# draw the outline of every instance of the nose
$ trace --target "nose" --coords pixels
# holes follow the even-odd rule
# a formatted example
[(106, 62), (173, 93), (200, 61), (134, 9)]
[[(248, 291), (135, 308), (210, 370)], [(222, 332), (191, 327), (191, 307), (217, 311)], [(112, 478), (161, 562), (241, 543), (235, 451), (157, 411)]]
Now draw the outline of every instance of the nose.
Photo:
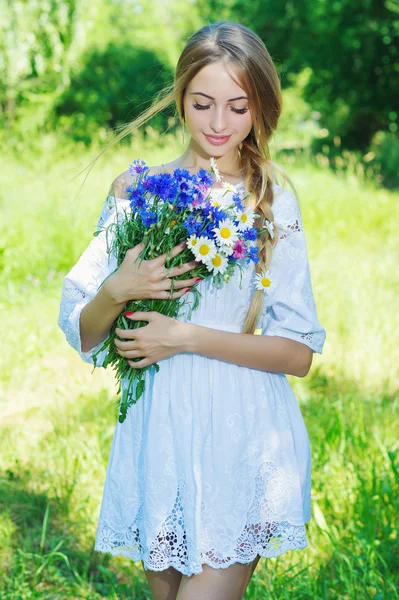
[(226, 130), (227, 122), (225, 114), (222, 107), (218, 108), (213, 111), (211, 120), (210, 121), (210, 127), (215, 134), (219, 134)]

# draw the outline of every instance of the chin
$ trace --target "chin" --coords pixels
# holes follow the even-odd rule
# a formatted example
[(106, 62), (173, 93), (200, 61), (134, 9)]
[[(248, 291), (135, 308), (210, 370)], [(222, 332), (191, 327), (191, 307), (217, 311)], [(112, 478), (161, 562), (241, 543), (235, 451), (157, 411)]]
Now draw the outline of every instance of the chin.
[(207, 154), (211, 157), (219, 158), (223, 156), (232, 150), (235, 146), (231, 142), (225, 145), (221, 146), (213, 145), (207, 142), (202, 133), (197, 136), (191, 136), (197, 145), (203, 152)]
[(236, 147), (234, 144), (228, 144), (221, 146), (219, 146), (210, 144), (206, 147), (202, 144), (199, 146), (207, 153), (211, 156), (215, 157), (215, 158), (219, 157), (219, 158), (223, 156), (232, 150)]

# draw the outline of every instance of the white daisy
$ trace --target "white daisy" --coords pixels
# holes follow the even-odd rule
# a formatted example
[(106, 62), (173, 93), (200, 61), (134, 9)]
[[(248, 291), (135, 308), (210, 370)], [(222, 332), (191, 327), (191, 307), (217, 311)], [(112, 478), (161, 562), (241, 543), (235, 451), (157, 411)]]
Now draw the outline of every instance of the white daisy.
[(223, 254), (227, 256), (229, 256), (233, 254), (234, 250), (233, 251), (233, 246), (223, 245), (221, 247), (222, 251), (223, 249)]
[(194, 252), (194, 248), (197, 247), (198, 241), (198, 237), (194, 234), (193, 234), (187, 239), (186, 243), (188, 248), (192, 249)]
[(225, 209), (229, 207), (235, 208), (234, 207), (235, 205), (231, 202), (231, 198), (226, 194), (220, 194), (214, 199), (211, 194), (210, 200), (211, 204), (215, 206), (219, 206)]
[(207, 266), (208, 270), (213, 272), (213, 274), (219, 273), (223, 274), (226, 270), (228, 265), (228, 261), (226, 256), (220, 252), (216, 252), (215, 256), (207, 262)]
[(223, 182), (222, 185), (222, 187), (226, 189), (226, 190), (230, 192), (234, 192), (235, 193), (237, 191), (236, 186), (228, 182)]
[(219, 182), (221, 181), (222, 177), (221, 177), (217, 166), (216, 159), (213, 157), (210, 158), (211, 172), (215, 174), (216, 181)]
[(236, 210), (236, 218), (239, 222), (239, 226), (238, 224), (237, 228), (240, 232), (241, 231), (252, 227), (254, 222), (254, 214), (252, 210), (248, 208), (243, 209), (245, 210)]
[(274, 236), (274, 223), (266, 219), (266, 223), (263, 227), (265, 230), (266, 228), (269, 233), (270, 236), (273, 240)]
[(260, 274), (256, 273), (255, 277), (256, 283), (256, 290), (262, 290), (266, 291), (268, 295), (272, 295), (275, 289), (275, 283), (271, 277), (271, 273), (268, 269)]
[(197, 242), (194, 247), (191, 247), (191, 250), (194, 252), (196, 260), (201, 261), (205, 263), (215, 256), (217, 249), (213, 241), (205, 236), (200, 236), (197, 240)]
[(216, 240), (219, 245), (224, 246), (231, 246), (238, 238), (237, 227), (231, 219), (225, 219), (219, 222), (219, 226), (214, 229), (214, 235)]

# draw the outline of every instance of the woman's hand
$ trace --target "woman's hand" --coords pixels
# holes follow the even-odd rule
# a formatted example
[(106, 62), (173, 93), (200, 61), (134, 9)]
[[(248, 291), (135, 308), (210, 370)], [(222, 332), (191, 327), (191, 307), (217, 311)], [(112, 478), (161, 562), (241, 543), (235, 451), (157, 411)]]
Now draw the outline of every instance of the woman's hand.
[(127, 330), (116, 328), (115, 332), (120, 339), (114, 339), (118, 354), (123, 357), (130, 359), (141, 357), (143, 359), (135, 363), (133, 360), (128, 360), (128, 364), (133, 368), (141, 368), (155, 363), (163, 359), (185, 351), (188, 332), (190, 324), (161, 314), (156, 311), (140, 312), (124, 313), (128, 318), (138, 321), (148, 321), (148, 325), (134, 329)]
[[(194, 285), (200, 279), (195, 277), (189, 279), (173, 280), (175, 291), (171, 296), (170, 290), (172, 283), (170, 278), (188, 272), (201, 264), (195, 260), (168, 269), (164, 264), (167, 257), (166, 252), (155, 258), (141, 262), (137, 260), (145, 245), (141, 242), (127, 251), (123, 261), (116, 272), (108, 278), (105, 284), (111, 297), (116, 304), (123, 305), (130, 300), (155, 299), (175, 299), (181, 297), (189, 286)], [(170, 258), (174, 257), (186, 247), (185, 242), (174, 247), (170, 253)]]

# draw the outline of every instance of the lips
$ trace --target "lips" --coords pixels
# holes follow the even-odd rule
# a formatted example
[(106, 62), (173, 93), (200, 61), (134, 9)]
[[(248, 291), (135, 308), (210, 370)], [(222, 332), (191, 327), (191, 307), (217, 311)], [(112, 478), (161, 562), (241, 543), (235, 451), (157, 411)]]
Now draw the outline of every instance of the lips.
[(216, 136), (204, 134), (208, 141), (213, 144), (215, 145), (219, 145), (225, 143), (229, 140), (230, 136)]

